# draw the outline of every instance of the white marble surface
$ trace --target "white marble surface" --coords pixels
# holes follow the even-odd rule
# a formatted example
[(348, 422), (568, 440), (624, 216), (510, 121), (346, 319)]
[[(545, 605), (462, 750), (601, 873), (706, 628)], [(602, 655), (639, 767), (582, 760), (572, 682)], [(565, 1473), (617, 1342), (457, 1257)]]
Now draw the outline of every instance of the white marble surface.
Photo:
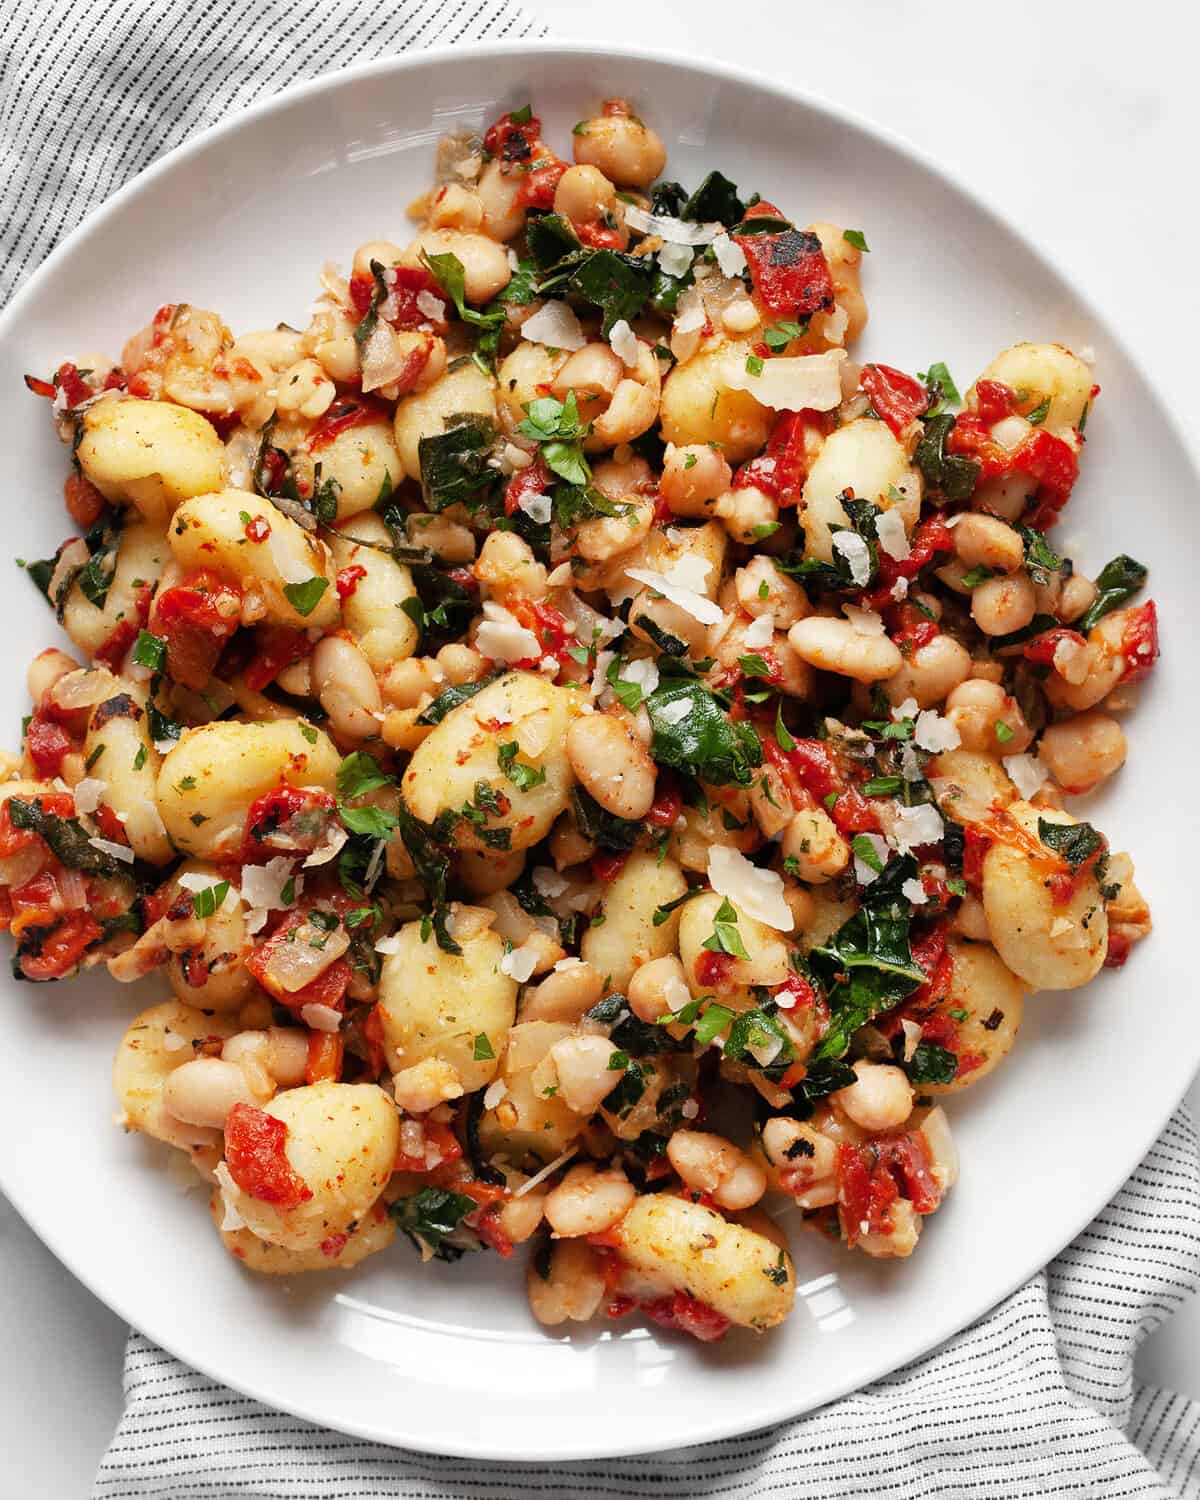
[[(773, 0), (742, 8), (721, 0), (606, 0), (542, 0), (540, 11), (559, 36), (620, 40), (714, 55), (809, 89), (889, 125), (971, 180), (990, 203), (1031, 231), (1135, 345), (1166, 393), (1192, 389), (1192, 339), (1200, 326), (1200, 281), (1194, 270), (1200, 215), (1189, 172), (1200, 116), (1192, 75), (1197, 11), (1172, 0), (1143, 0), (1132, 25), (1129, 8), (1112, 0), (1050, 5), (1013, 0), (1001, 9), (910, 0), (904, 5), (862, 0), (852, 9)], [(0, 1446), (12, 1494), (55, 1500), (85, 1496), (120, 1408), (123, 1327), (47, 1252), (0, 1197), (0, 1325), (5, 1331), (5, 1357), (0, 1375)], [(1147, 1343), (1140, 1360), (1144, 1378), (1200, 1396), (1200, 1303), (1196, 1302)], [(1200, 1111), (1200, 1084), (1188, 1096)]]

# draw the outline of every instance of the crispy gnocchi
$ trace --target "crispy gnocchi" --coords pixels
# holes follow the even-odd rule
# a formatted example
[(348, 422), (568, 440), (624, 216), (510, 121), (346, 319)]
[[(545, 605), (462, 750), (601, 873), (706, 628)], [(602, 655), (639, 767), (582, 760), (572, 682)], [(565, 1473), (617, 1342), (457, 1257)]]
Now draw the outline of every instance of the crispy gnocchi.
[[(706, 1341), (786, 1319), (805, 1252), (782, 1228), (800, 1224), (872, 1257), (906, 1258), (958, 1177), (949, 1098), (989, 1077), (1016, 1047), (1024, 1009), (1122, 964), (1152, 924), (1131, 863), (1070, 801), (1121, 774), (1128, 748), (1122, 718), (1159, 652), (1146, 566), (1122, 554), (1089, 579), (1049, 535), (1074, 490), (1098, 388), (1086, 359), (1058, 343), (1015, 343), (961, 393), (943, 362), (916, 376), (853, 352), (867, 323), (865, 234), (821, 220), (807, 224), (713, 170), (691, 192), (664, 178), (665, 145), (627, 100), (609, 99), (577, 125), (562, 159), (528, 106), (439, 146), (437, 183), (411, 206), (412, 232), (355, 248), (347, 276), (327, 265), (309, 322), (233, 334), (215, 311), (164, 305), (109, 363), (95, 356), (28, 380), (70, 453), (63, 500), (75, 531), (50, 559), (22, 564), (74, 647), (42, 651), (28, 670), (32, 709), (0, 790), (0, 910), (18, 979), (46, 983), (92, 968), (159, 987), (120, 1039), (112, 1076), (123, 1126), (158, 1141), (201, 1177), (222, 1247), (250, 1273), (343, 1272), (405, 1243), (425, 1260), (522, 1253), (529, 1308), (547, 1328), (631, 1315)], [(713, 1105), (740, 1091), (742, 1132), (710, 1129)]]

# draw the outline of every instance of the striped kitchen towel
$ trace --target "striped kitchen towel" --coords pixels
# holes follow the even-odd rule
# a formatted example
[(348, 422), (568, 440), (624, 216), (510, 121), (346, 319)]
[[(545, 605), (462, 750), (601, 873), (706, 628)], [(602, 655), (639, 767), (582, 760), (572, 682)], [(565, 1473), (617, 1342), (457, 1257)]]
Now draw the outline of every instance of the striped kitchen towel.
[[(563, 1465), (490, 1464), (410, 1453), (339, 1435), (270, 1410), (192, 1371), (137, 1334), (130, 1335), (125, 1372), (126, 1409), (94, 1485), (94, 1500), (360, 1500), (391, 1495), (412, 1500), (524, 1500), (528, 1497), (657, 1497), (661, 1500), (766, 1496), (963, 1497), (1200, 1497), (1200, 1405), (1133, 1382), (1135, 1348), (1195, 1288), (1200, 1270), (1200, 1158), (1193, 1123), (1182, 1108), (1117, 1197), (1043, 1273), (947, 1345), (882, 1382), (802, 1419), (752, 1435), (654, 1456)], [(0, 303), (90, 209), (166, 149), (253, 99), (350, 62), (432, 43), (539, 36), (544, 28), (510, 0), (117, 0), (4, 0), (0, 7)]]
[(250, 1496), (278, 1500), (531, 1500), (614, 1500), (779, 1497), (1016, 1500), (1047, 1496), (1200, 1500), (1200, 1404), (1133, 1381), (1136, 1347), (1194, 1290), (1200, 1270), (1200, 1160), (1193, 1121), (1182, 1107), (1119, 1194), (1045, 1271), (948, 1344), (883, 1381), (799, 1420), (751, 1435), (657, 1455), (569, 1464), (490, 1464), (390, 1449), (281, 1415), (194, 1372), (135, 1333), (129, 1339), (125, 1373), (126, 1410), (97, 1479), (92, 1500), (223, 1500)]

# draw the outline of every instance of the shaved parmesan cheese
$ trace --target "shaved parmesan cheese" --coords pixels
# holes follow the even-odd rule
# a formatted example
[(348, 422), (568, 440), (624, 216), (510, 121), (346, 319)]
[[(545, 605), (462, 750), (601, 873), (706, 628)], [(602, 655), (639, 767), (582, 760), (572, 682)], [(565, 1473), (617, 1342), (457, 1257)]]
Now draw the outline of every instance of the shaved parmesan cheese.
[(628, 321), (622, 319), (613, 324), (609, 337), (610, 346), (627, 368), (635, 368), (639, 357), (639, 342)]
[(382, 872), (386, 851), (386, 840), (377, 838), (364, 877), (364, 886), (369, 892), (373, 889)]
[(672, 244), (696, 246), (711, 243), (719, 233), (720, 225), (713, 223), (699, 223), (682, 220), (672, 216), (651, 213), (634, 204), (626, 204), (624, 217), (627, 225), (643, 234), (653, 234)]
[(921, 1039), (923, 1028), (917, 1023), (906, 1018), (901, 1021), (902, 1030), (904, 1037), (904, 1044), (903, 1055), (904, 1061), (911, 1061), (915, 1053), (916, 1048)]
[(486, 1109), (494, 1109), (507, 1095), (508, 1091), (507, 1086), (502, 1079), (497, 1078), (489, 1086), (483, 1095), (483, 1104)]
[(891, 718), (895, 723), (908, 718), (915, 718), (918, 712), (918, 704), (914, 698), (910, 697), (891, 709)]
[(818, 355), (768, 358), (763, 362), (761, 373), (754, 375), (744, 368), (735, 369), (728, 377), (728, 386), (751, 394), (763, 406), (778, 410), (800, 411), (805, 409), (828, 411), (838, 406), (842, 399), (840, 366), (846, 355), (844, 350), (834, 349)]
[(901, 890), (903, 895), (914, 905), (923, 905), (929, 900), (923, 884), (918, 878), (910, 878), (902, 883)]
[(942, 838), (945, 830), (942, 818), (936, 807), (931, 804), (924, 804), (906, 808), (897, 802), (895, 812), (892, 835), (897, 847), (903, 852), (911, 852), (914, 848), (939, 842)]
[(761, 1067), (768, 1067), (778, 1055), (784, 1044), (782, 1036), (772, 1035), (770, 1041), (762, 1044), (752, 1043), (747, 1045), (746, 1049), (755, 1059)]
[(520, 983), (526, 982), (532, 975), (537, 963), (540, 952), (539, 945), (525, 944), (506, 953), (501, 957), (499, 965), (502, 972)]
[(656, 716), (669, 725), (677, 724), (687, 717), (691, 711), (691, 704), (689, 700), (682, 699), (664, 705), (656, 711)]
[(76, 813), (87, 814), (94, 812), (99, 805), (108, 785), (107, 781), (91, 778), (85, 778), (77, 782), (73, 790)]
[(697, 288), (691, 287), (681, 294), (677, 303), (677, 312), (673, 325), (673, 335), (681, 335), (696, 332), (702, 329), (707, 321), (707, 315), (702, 298)]
[(100, 852), (120, 861), (132, 864), (135, 858), (134, 851), (128, 846), (106, 839), (98, 837), (90, 837), (88, 843)]
[(913, 738), (916, 746), (932, 753), (938, 753), (958, 748), (961, 743), (961, 736), (955, 725), (932, 709), (925, 709), (917, 715)]
[(534, 455), (511, 441), (506, 443), (502, 453), (502, 468), (509, 473), (529, 467), (534, 463)]
[(871, 562), (869, 548), (865, 539), (852, 531), (844, 530), (833, 533), (832, 548), (846, 558), (853, 583), (864, 588), (870, 580)]
[(1023, 753), (1002, 758), (1002, 766), (1024, 800), (1029, 801), (1049, 779), (1049, 771), (1035, 754)]
[(794, 926), (794, 916), (784, 897), (784, 884), (781, 876), (773, 871), (756, 867), (740, 852), (727, 846), (713, 845), (709, 850), (707, 874), (713, 890), (726, 897), (750, 917), (778, 931), (791, 932)]
[(769, 646), (773, 640), (775, 626), (773, 613), (769, 611), (757, 617), (743, 633), (743, 640), (748, 647), (757, 648)]
[(551, 521), (552, 501), (549, 493), (532, 493), (524, 492), (519, 496), (518, 505), (519, 509), (530, 517), (535, 523), (543, 525)]
[(188, 1039), (179, 1034), (166, 1029), (163, 1035), (163, 1045), (165, 1050), (169, 1052), (179, 1051), (190, 1045)]
[(346, 829), (340, 825), (331, 823), (327, 827), (321, 843), (303, 862), (304, 867), (315, 867), (329, 863), (338, 855), (347, 841), (349, 835)]
[(668, 243), (659, 252), (657, 257), (660, 268), (667, 274), (676, 277), (684, 277), (692, 265), (694, 256), (692, 250), (684, 245)]
[(881, 513), (876, 519), (876, 533), (880, 548), (895, 560), (903, 561), (911, 557), (911, 548), (901, 514), (896, 507)]
[(900, 577), (895, 580), (891, 590), (891, 595), (892, 599), (898, 602), (902, 601), (907, 597), (909, 590), (909, 580), (904, 577)]
[(444, 321), (446, 312), (444, 301), (428, 290), (421, 290), (416, 297), (416, 306), (423, 316), (433, 321)]
[[(856, 852), (854, 856), (854, 867), (857, 883), (862, 886), (868, 886), (877, 879), (880, 872), (869, 864)], [(870, 843), (881, 866), (885, 866), (889, 857), (888, 845), (881, 835), (870, 833), (856, 835), (855, 840), (865, 839)]]
[(843, 609), (846, 617), (857, 633), (872, 636), (881, 636), (884, 632), (884, 623), (882, 618), (877, 612), (859, 607), (852, 604), (844, 604)]
[(712, 246), (719, 267), (723, 275), (730, 277), (740, 276), (745, 269), (747, 264), (745, 255), (740, 246), (726, 234), (722, 232), (713, 237)]
[(594, 670), (590, 686), (590, 693), (593, 698), (597, 698), (604, 692), (608, 685), (606, 675), (609, 667), (616, 658), (616, 652), (604, 650), (597, 653)]
[(248, 934), (253, 935), (262, 930), (269, 918), (270, 913), (265, 909), (256, 909), (251, 911), (246, 915), (245, 926)]
[(341, 1014), (326, 1004), (310, 1003), (301, 1007), (300, 1015), (305, 1024), (312, 1029), (329, 1033), (336, 1033), (341, 1027)]
[(401, 944), (401, 935), (398, 931), (378, 940), (374, 946), (374, 951), (384, 955), (392, 955), (399, 951)]
[(408, 362), (407, 357), (402, 351), (395, 332), (386, 320), (382, 305), (375, 326), (363, 345), (361, 357), (361, 388), (365, 394), (399, 379), (405, 372)]
[(900, 749), (900, 774), (905, 781), (912, 783), (922, 780), (924, 773), (920, 758), (911, 744), (903, 743)]
[(568, 881), (557, 870), (547, 866), (537, 866), (532, 873), (532, 882), (538, 893), (548, 900), (563, 895), (568, 888)]
[(542, 652), (541, 644), (533, 633), (521, 625), (509, 611), (496, 603), (489, 601), (483, 604), (484, 619), (476, 631), (476, 646), (481, 653), (493, 660), (511, 663), (531, 659), (540, 659)]
[(283, 888), (291, 878), (294, 867), (293, 861), (285, 856), (278, 856), (261, 865), (247, 865), (242, 867), (241, 878), (242, 894), (249, 906), (256, 909), (273, 910), (282, 909), (293, 903), (297, 892), (293, 891), (293, 900), (290, 904), (283, 899)]
[(558, 349), (577, 350), (587, 342), (575, 313), (564, 301), (550, 300), (522, 324), (521, 334), (524, 339)]
[(647, 658), (626, 662), (620, 673), (620, 681), (637, 685), (645, 698), (649, 696), (658, 685), (660, 678), (658, 667), (653, 660)]
[(514, 1190), (512, 1198), (519, 1198), (525, 1195), (550, 1176), (575, 1155), (579, 1150), (578, 1146), (571, 1146), (564, 1151), (523, 1184)]
[(712, 564), (692, 554), (676, 562), (666, 574), (643, 568), (626, 568), (626, 576), (651, 588), (671, 601), (699, 622), (708, 625), (716, 624), (724, 618), (724, 613), (718, 605), (696, 589), (697, 575), (702, 568), (701, 579), (710, 569)]

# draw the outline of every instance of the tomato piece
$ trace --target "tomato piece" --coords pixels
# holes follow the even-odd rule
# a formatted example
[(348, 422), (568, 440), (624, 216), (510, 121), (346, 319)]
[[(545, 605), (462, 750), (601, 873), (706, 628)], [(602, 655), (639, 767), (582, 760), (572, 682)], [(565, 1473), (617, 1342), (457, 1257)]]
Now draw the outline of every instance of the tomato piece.
[(1104, 967), (1114, 969), (1123, 967), (1128, 958), (1133, 946), (1132, 940), (1124, 933), (1118, 931), (1110, 925)]
[(805, 432), (809, 425), (827, 426), (822, 414), (807, 410), (793, 413), (785, 411), (777, 419), (763, 453), (751, 459), (739, 468), (733, 480), (733, 489), (753, 487), (772, 497), (781, 508), (798, 505), (809, 468)]
[(977, 381), (974, 389), (976, 413), (986, 425), (990, 426), (1015, 412), (1018, 403), (1015, 392), (1008, 386), (998, 381), (981, 379)]
[(492, 157), (504, 163), (529, 161), (540, 138), (542, 122), (534, 115), (519, 123), (512, 120), (511, 112), (506, 112), (488, 128), (483, 139), (484, 150)]
[(848, 788), (838, 795), (830, 810), (830, 816), (841, 833), (850, 835), (863, 832), (877, 832), (880, 826), (877, 812), (869, 800), (865, 798), (854, 788)]
[(773, 990), (776, 1002), (781, 1009), (792, 1011), (814, 1008), (818, 1002), (817, 993), (807, 979), (796, 973), (792, 973)]
[(336, 808), (336, 800), (329, 792), (281, 786), (257, 798), (248, 811), (241, 858), (243, 863), (264, 862), (279, 854), (296, 855), (312, 853), (321, 842)]
[(646, 822), (651, 826), (661, 828), (672, 828), (682, 810), (682, 792), (677, 778), (668, 770), (659, 770), (654, 801), (646, 816)]
[(26, 748), (40, 777), (54, 777), (61, 774), (63, 758), (77, 747), (71, 737), (61, 725), (46, 717), (42, 709), (38, 707), (30, 718), (26, 731)]
[(604, 884), (612, 882), (620, 873), (629, 857), (628, 853), (614, 852), (598, 852), (591, 858), (591, 868), (594, 879)]
[[(343, 398), (333, 403), (309, 436), (307, 446), (309, 452), (314, 453), (329, 445), (341, 434), (358, 426), (391, 420), (389, 412), (382, 402), (369, 397), (356, 398)], [(423, 279), (431, 280), (427, 273), (422, 272)]]
[(542, 647), (542, 654), (555, 657), (561, 662), (574, 642), (574, 636), (568, 629), (566, 617), (555, 607), (538, 601), (522, 598), (508, 600), (508, 608), (520, 624), (534, 633)]
[(1043, 530), (1053, 525), (1066, 504), (1078, 476), (1078, 457), (1068, 443), (1039, 427), (1030, 433), (1013, 457), (1013, 467), (1036, 480), (1038, 505), (1030, 519), (1030, 525)]
[(155, 603), (155, 620), (157, 629), (167, 642), (167, 670), (172, 679), (199, 692), (207, 684), (223, 648), (240, 624), (241, 592), (209, 570), (202, 570), (185, 578), (182, 583), (163, 592)]
[(255, 516), (245, 523), (244, 532), (247, 539), (256, 544), (261, 544), (267, 541), (271, 533), (270, 525), (264, 516)]
[(735, 960), (733, 955), (705, 949), (701, 952), (694, 965), (697, 982), (704, 988), (719, 990), (726, 986)]
[(1026, 643), (1021, 654), (1026, 660), (1037, 664), (1052, 665), (1058, 645), (1063, 642), (1072, 642), (1082, 646), (1086, 644), (1085, 638), (1077, 632), (1065, 627), (1058, 627), (1048, 630)]
[(521, 506), (521, 501), (546, 492), (553, 482), (553, 475), (539, 454), (532, 464), (515, 472), (510, 479), (505, 489), (504, 506), (506, 516), (512, 516)]
[(368, 1013), (362, 1027), (362, 1034), (367, 1048), (369, 1069), (373, 1077), (378, 1078), (383, 1072), (386, 1062), (386, 1053), (383, 1023), (379, 1005), (373, 1005)]
[(225, 1123), (225, 1158), (234, 1182), (251, 1197), (274, 1205), (285, 1211), (311, 1199), (313, 1192), (292, 1167), (285, 1150), (288, 1128), (285, 1122), (254, 1107), (238, 1102), (230, 1110)]
[(914, 606), (901, 605), (898, 609), (898, 627), (889, 631), (890, 638), (906, 658), (930, 644), (941, 632), (937, 622), (929, 620)]
[(71, 473), (64, 482), (63, 492), (65, 506), (74, 523), (85, 530), (93, 526), (103, 513), (107, 505), (106, 499), (92, 483), (81, 474)]
[(340, 599), (344, 601), (353, 596), (359, 584), (367, 575), (367, 570), (360, 564), (351, 564), (339, 571), (336, 576), (336, 590)]
[(338, 1033), (310, 1030), (308, 1038), (308, 1051), (305, 1074), (306, 1084), (314, 1084), (323, 1081), (341, 1081), (345, 1047), (343, 1036)]
[(641, 1303), (641, 1307), (646, 1316), (658, 1326), (685, 1333), (703, 1342), (715, 1342), (723, 1337), (731, 1325), (731, 1320), (713, 1308), (684, 1292), (678, 1291), (660, 1298)]
[(276, 679), (285, 667), (308, 656), (313, 651), (313, 644), (305, 632), (285, 626), (270, 624), (256, 627), (254, 657), (245, 670), (244, 677), (248, 686), (256, 691), (260, 691)]
[(269, 971), (270, 960), (281, 945), (293, 940), (288, 936), (308, 919), (308, 912), (293, 910), (288, 912), (273, 933), (263, 942), (254, 947), (245, 960), (245, 967), (264, 990), (278, 1003), (299, 1014), (305, 1006), (312, 1004), (324, 1006), (340, 1012), (344, 1009), (345, 997), (351, 974), (350, 964), (345, 957), (338, 958), (302, 988), (289, 992), (276, 982)]
[[(396, 303), (396, 312), (386, 320), (396, 329), (411, 329), (434, 321), (417, 305), (421, 292), (428, 292), (442, 299), (444, 295), (435, 277), (424, 266), (412, 267), (387, 267), (390, 292)], [(367, 314), (376, 288), (373, 274), (369, 271), (354, 272), (349, 283), (350, 298), (361, 317)]]
[(140, 586), (134, 593), (135, 613), (117, 623), (114, 629), (96, 652), (96, 658), (114, 671), (118, 671), (123, 659), (136, 640), (140, 630), (148, 620), (153, 592), (152, 586), (147, 583)]
[(814, 739), (796, 739), (791, 750), (786, 753), (804, 788), (813, 797), (820, 800), (842, 789), (843, 782), (825, 742)]
[[(0, 808), (0, 857), (6, 857), (36, 845), (49, 849), (33, 829), (15, 827), (12, 822), (10, 802), (7, 798)], [(70, 792), (40, 793), (33, 798), (22, 798), (18, 800), (36, 803), (44, 814), (70, 818), (75, 815), (74, 799)]]
[[(517, 194), (517, 201), (520, 206), (550, 211), (553, 207), (554, 195), (559, 181), (569, 166), (542, 146), (540, 153), (535, 159), (529, 171), (523, 174)], [(585, 237), (585, 232), (594, 226), (576, 225), (574, 230), (584, 244), (596, 244), (596, 248), (620, 248), (620, 235), (614, 235), (614, 243), (604, 247)]]
[(107, 804), (102, 803), (97, 806), (92, 815), (103, 837), (117, 843), (128, 845), (129, 841), (124, 825), (113, 808)]
[(102, 929), (88, 911), (76, 910), (64, 915), (49, 932), (44, 935), (38, 953), (20, 953), (19, 966), (26, 979), (33, 981), (45, 981), (63, 978), (75, 969), (86, 951), (102, 934)]
[[(802, 318), (830, 309), (834, 302), (832, 277), (818, 236), (810, 231), (792, 228), (776, 234), (737, 235), (733, 237), (745, 255), (754, 288), (764, 304), (775, 314), (789, 318)], [(761, 203), (746, 211), (748, 219), (768, 211), (773, 218), (776, 212)]]
[(873, 407), (898, 439), (914, 420), (924, 413), (929, 403), (928, 391), (913, 377), (888, 365), (869, 364), (863, 367), (860, 382), (862, 388), (870, 398)]
[[(401, 1152), (396, 1159), (394, 1170), (421, 1173), (452, 1164), (463, 1157), (463, 1147), (449, 1125), (435, 1121), (425, 1121), (423, 1126), (426, 1147), (432, 1146), (438, 1159), (431, 1163), (427, 1160), (428, 1150), (420, 1156), (410, 1156)], [(461, 1186), (455, 1183), (455, 1190)], [(465, 1185), (461, 1190), (467, 1192)]]
[(1159, 637), (1156, 604), (1151, 600), (1142, 605), (1127, 611), (1125, 628), (1121, 640), (1121, 650), (1126, 662), (1126, 668), (1122, 678), (1123, 683), (1132, 683), (1145, 677), (1151, 670), (1159, 654)]

